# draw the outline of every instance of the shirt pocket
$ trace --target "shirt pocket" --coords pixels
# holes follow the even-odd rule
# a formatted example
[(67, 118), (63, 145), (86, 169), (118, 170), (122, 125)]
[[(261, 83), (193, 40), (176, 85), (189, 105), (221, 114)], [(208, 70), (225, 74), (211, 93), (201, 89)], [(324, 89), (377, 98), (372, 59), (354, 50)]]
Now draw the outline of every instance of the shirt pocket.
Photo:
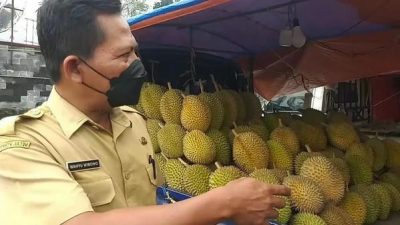
[(103, 172), (99, 171), (83, 171), (81, 172), (77, 172), (73, 175), (76, 177), (76, 181), (81, 185), (88, 197), (90, 201), (92, 206), (95, 207), (105, 205), (111, 203), (115, 196), (116, 195), (114, 187), (113, 182), (110, 176)]
[[(155, 168), (155, 174), (154, 173), (154, 169), (152, 165), (150, 164), (145, 166), (146, 168), (147, 173), (149, 178), (149, 181), (155, 186), (160, 186), (164, 184), (165, 182), (164, 178), (161, 173), (157, 165)], [(153, 176), (155, 175), (155, 177)]]

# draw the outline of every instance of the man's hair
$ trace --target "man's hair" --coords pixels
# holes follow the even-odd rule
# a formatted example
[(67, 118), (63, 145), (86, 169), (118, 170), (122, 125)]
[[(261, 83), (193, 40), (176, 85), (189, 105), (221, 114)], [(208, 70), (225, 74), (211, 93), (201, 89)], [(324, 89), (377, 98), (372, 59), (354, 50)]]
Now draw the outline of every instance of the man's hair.
[(120, 14), (121, 10), (121, 5), (120, 0), (44, 0), (37, 13), (37, 31), (39, 44), (46, 63), (46, 66), (54, 82), (58, 82), (60, 78), (60, 66), (64, 60), (69, 55), (77, 55), (81, 57), (87, 58), (91, 57), (96, 47), (104, 41), (104, 34), (98, 24), (96, 19), (99, 14)]

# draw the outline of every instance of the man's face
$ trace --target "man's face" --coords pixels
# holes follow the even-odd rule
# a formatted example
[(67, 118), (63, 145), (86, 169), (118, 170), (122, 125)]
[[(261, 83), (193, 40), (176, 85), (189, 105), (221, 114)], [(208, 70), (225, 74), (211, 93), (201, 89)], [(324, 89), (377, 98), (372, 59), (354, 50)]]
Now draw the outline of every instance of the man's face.
[[(135, 60), (138, 58), (135, 52), (138, 45), (130, 30), (128, 23), (119, 15), (98, 15), (97, 21), (104, 34), (104, 41), (96, 48), (92, 57), (86, 61), (88, 64), (104, 75), (109, 79), (117, 77)], [(83, 66), (83, 82), (92, 87), (104, 93), (106, 93), (110, 88), (109, 81), (98, 74), (87, 66)]]

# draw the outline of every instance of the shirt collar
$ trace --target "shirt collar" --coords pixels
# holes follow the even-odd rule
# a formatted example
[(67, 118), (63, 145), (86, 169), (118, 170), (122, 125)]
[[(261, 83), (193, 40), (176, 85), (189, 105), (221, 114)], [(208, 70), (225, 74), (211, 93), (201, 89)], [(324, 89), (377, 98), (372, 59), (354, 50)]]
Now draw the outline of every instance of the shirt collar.
[[(94, 124), (97, 124), (91, 120), (91, 119), (61, 96), (58, 93), (54, 87), (53, 88), (47, 101), (47, 105), (50, 109), (52, 113), (60, 125), (65, 135), (69, 138), (84, 124), (87, 122)], [(128, 118), (122, 111), (120, 108), (114, 108), (110, 114), (111, 121), (116, 123), (124, 127), (131, 127), (131, 122)]]

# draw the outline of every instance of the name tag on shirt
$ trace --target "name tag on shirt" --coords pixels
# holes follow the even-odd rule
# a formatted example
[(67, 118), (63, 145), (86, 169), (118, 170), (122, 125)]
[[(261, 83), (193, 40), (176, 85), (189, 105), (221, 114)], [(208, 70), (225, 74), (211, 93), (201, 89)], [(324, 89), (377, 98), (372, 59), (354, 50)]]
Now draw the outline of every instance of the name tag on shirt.
[(67, 167), (70, 172), (73, 172), (87, 170), (98, 169), (100, 168), (100, 164), (99, 160), (89, 160), (87, 161), (71, 162), (67, 162)]

